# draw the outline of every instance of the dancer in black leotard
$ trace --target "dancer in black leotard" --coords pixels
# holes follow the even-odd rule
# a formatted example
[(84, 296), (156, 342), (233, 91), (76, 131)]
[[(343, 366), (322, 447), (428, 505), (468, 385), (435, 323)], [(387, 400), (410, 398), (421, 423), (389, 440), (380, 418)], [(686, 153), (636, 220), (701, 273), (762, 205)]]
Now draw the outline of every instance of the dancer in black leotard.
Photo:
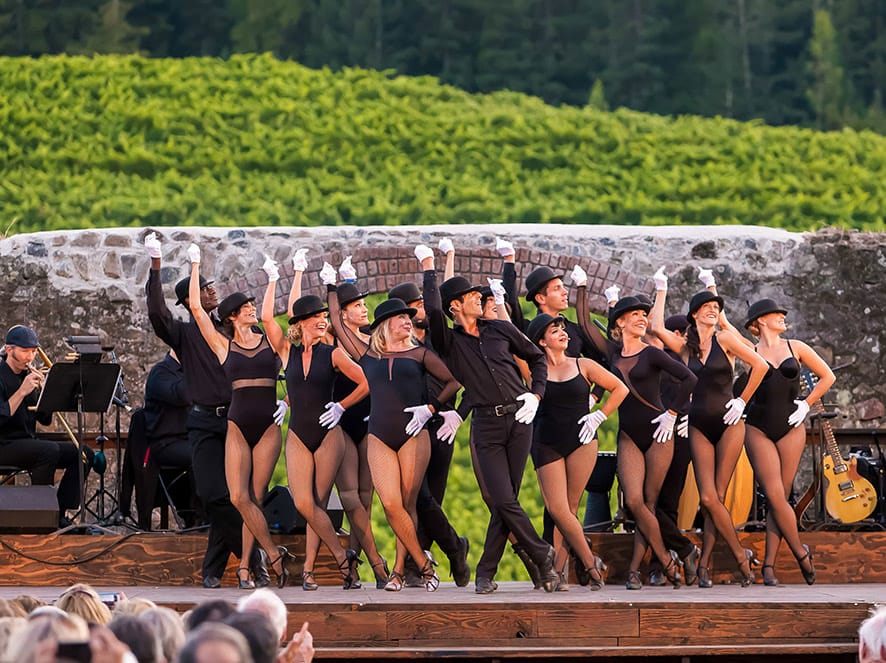
[[(387, 582), (389, 573), (386, 561), (378, 552), (371, 525), (372, 484), (366, 451), (367, 420), (371, 401), (368, 396), (346, 409), (339, 422), (344, 438), (343, 454), (335, 480), (335, 484), (352, 533), (351, 546), (358, 554), (364, 550), (376, 579), (376, 588), (383, 588)], [(368, 338), (359, 329), (368, 326), (368, 315), (363, 293), (352, 282), (345, 282), (340, 293), (344, 324), (368, 342)], [(289, 311), (301, 294), (301, 282), (303, 273), (307, 266), (306, 249), (299, 249), (293, 258), (294, 276), (289, 298)], [(332, 400), (339, 403), (358, 386), (342, 372), (336, 372)], [(306, 552), (306, 568), (311, 568), (319, 552), (320, 540), (309, 527), (307, 531)], [(340, 273), (345, 280), (357, 279), (349, 257), (342, 262)], [(335, 338), (330, 325), (322, 342), (341, 348), (347, 354)]]
[[(746, 445), (756, 479), (767, 497), (766, 545), (763, 569), (764, 585), (771, 586), (779, 584), (774, 572), (775, 561), (782, 539), (787, 542), (807, 583), (812, 584), (815, 579), (815, 570), (809, 548), (800, 542), (795, 513), (787, 501), (805, 444), (804, 421), (810, 405), (820, 399), (835, 381), (834, 374), (821, 357), (802, 341), (784, 339), (786, 310), (769, 298), (751, 304), (745, 325), (758, 340), (754, 350), (767, 362), (767, 374), (748, 405)], [(799, 373), (804, 364), (818, 377), (818, 383), (805, 399), (799, 400)]]
[[(527, 326), (527, 336), (545, 352), (548, 372), (546, 389), (535, 420), (531, 453), (543, 499), (556, 525), (553, 533), (554, 545), (557, 552), (555, 567), (560, 577), (558, 591), (567, 588), (564, 570), (567, 559), (566, 543), (582, 564), (576, 571), (580, 584), (589, 584), (592, 590), (602, 589), (605, 566), (599, 556), (594, 554), (577, 518), (578, 505), (596, 462), (598, 447), (595, 430), (621, 403), (629, 393), (627, 387), (611, 373), (591, 359), (566, 357), (566, 350), (569, 341), (564, 318), (541, 313)], [(603, 407), (593, 412), (588, 411), (592, 383), (610, 391), (610, 397)]]
[[(364, 370), (373, 396), (369, 420), (368, 453), (373, 482), (389, 522), (397, 537), (397, 557), (390, 580), (385, 589), (398, 592), (403, 586), (403, 571), (407, 552), (416, 560), (425, 560), (420, 572), (428, 591), (435, 591), (439, 583), (430, 554), (422, 550), (416, 534), (416, 502), (419, 488), (427, 467), (430, 451), (428, 434), (424, 427), (439, 406), (454, 396), (459, 386), (441, 360), (429, 350), (417, 345), (412, 336), (411, 315), (416, 312), (399, 299), (388, 299), (376, 308), (369, 345), (343, 324), (335, 284), (335, 270), (325, 264), (320, 278), (329, 288), (330, 317), (339, 340)], [(425, 399), (425, 372), (431, 373), (445, 385), (437, 398)]]
[[(277, 578), (278, 587), (285, 586), (289, 574), (285, 567), (288, 551), (283, 547), (274, 547), (261, 504), (280, 452), (282, 441), (279, 427), (274, 420), (276, 405), (276, 379), (279, 363), (265, 336), (254, 329), (256, 322), (254, 299), (242, 293), (235, 293), (223, 300), (218, 309), (219, 316), (230, 333), (231, 339), (216, 330), (211, 320), (200, 304), (199, 280), (200, 249), (192, 243), (187, 251), (192, 264), (189, 297), (189, 307), (204, 339), (222, 364), (231, 383), (233, 393), (228, 415), (228, 424), (225, 447), (225, 473), (232, 502), (243, 518), (243, 559), (247, 559), (256, 539), (268, 555)], [(238, 581), (242, 588), (249, 588), (248, 568), (239, 568)]]
[[(636, 521), (634, 548), (626, 585), (628, 589), (642, 589), (639, 568), (649, 546), (660, 562), (669, 581), (678, 587), (681, 581), (679, 556), (676, 552), (665, 548), (655, 513), (658, 494), (671, 462), (673, 451), (673, 428), (678, 414), (686, 411), (690, 394), (697, 379), (686, 366), (668, 357), (662, 350), (648, 345), (642, 340), (648, 328), (647, 315), (650, 307), (635, 297), (623, 297), (610, 309), (609, 322), (611, 341), (605, 343), (609, 358), (610, 370), (625, 383), (630, 392), (619, 408), (618, 475), (626, 506), (630, 509)], [(679, 383), (675, 401), (666, 411), (661, 404), (660, 385), (662, 372), (672, 375)], [(591, 323), (587, 302), (580, 298), (577, 307), (578, 318), (589, 337), (599, 344), (605, 340)]]
[[(717, 330), (724, 302), (716, 293), (710, 276), (711, 290), (705, 290), (692, 297), (687, 316), (689, 324), (684, 338), (668, 330), (664, 327), (664, 310), (668, 279), (660, 269), (654, 277), (656, 284), (656, 299), (652, 314), (652, 329), (667, 346), (681, 356), (698, 378), (693, 394), (689, 417), (690, 448), (700, 501), (705, 518), (702, 549), (698, 569), (699, 587), (711, 587), (710, 560), (718, 533), (725, 540), (736, 560), (745, 587), (753, 582), (753, 552), (742, 548), (735, 531), (731, 516), (724, 502), (727, 488), (740, 456), (744, 440), (744, 423), (740, 420), (746, 404), (766, 372), (766, 364), (729, 329)], [(740, 396), (733, 399), (733, 357), (738, 357), (750, 367), (749, 379)]]
[[(302, 577), (303, 588), (309, 590), (318, 589), (313, 570), (316, 559), (316, 545), (312, 538), (317, 537), (326, 544), (342, 571), (345, 589), (360, 588), (356, 567), (358, 554), (352, 549), (343, 547), (325, 509), (342, 459), (345, 445), (338, 422), (343, 412), (368, 394), (368, 386), (360, 368), (343, 351), (321, 342), (328, 324), (326, 307), (317, 295), (302, 296), (293, 304), (288, 337), (284, 337), (282, 329), (275, 319), (273, 310), (278, 273), (275, 266), (266, 264), (269, 280), (262, 307), (262, 320), (271, 343), (284, 363), (288, 395), (293, 405), (286, 445), (286, 461), (289, 486), (297, 509), (305, 518), (310, 528)], [(355, 389), (339, 402), (332, 400), (334, 382), (339, 371), (348, 376), (356, 385)]]

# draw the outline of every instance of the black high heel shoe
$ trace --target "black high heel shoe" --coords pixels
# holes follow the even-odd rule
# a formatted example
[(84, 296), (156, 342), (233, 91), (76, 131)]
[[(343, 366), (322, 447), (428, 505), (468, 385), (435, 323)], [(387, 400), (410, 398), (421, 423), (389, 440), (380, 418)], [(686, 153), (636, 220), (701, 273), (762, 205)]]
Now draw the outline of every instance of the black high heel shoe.
[[(238, 589), (247, 590), (255, 589), (255, 584), (250, 577), (250, 571), (248, 567), (238, 567), (236, 574), (238, 582)], [(242, 573), (242, 572), (245, 571), (245, 580)]]
[[(759, 561), (757, 560), (753, 551), (749, 549), (743, 549), (744, 554), (743, 559), (737, 564), (742, 577), (741, 582), (741, 587), (746, 587), (754, 583), (755, 577), (753, 567), (759, 565)], [(744, 569), (744, 564), (747, 563), (747, 573)]]
[(590, 578), (589, 586), (591, 591), (598, 591), (604, 589), (605, 581), (603, 574), (608, 568), (599, 555), (595, 555), (594, 568), (589, 572)]
[(431, 592), (436, 591), (439, 586), (439, 578), (434, 568), (438, 565), (431, 552), (426, 550), (424, 552), (427, 560), (425, 566), (421, 569), (420, 574), (425, 587), (426, 591)]
[[(777, 578), (774, 573), (774, 565), (765, 564), (762, 566), (763, 580), (763, 586), (778, 586), (779, 582)], [(770, 578), (766, 576), (766, 570), (767, 568), (772, 570), (772, 574)]]
[(674, 550), (668, 550), (669, 561), (664, 570), (665, 577), (673, 585), (674, 589), (678, 589), (681, 585), (682, 581), (681, 572), (681, 561), (679, 556)]
[(316, 591), (319, 587), (319, 586), (315, 579), (313, 570), (303, 570), (302, 575), (302, 584), (303, 590), (308, 591)]
[(345, 550), (345, 560), (339, 565), (340, 571), (343, 577), (343, 589), (347, 590), (354, 589), (360, 589), (362, 586), (359, 579), (358, 567), (362, 562), (355, 550), (349, 548)]
[[(380, 556), (380, 561), (370, 565), (376, 578), (376, 589), (385, 589), (391, 575), (387, 561), (383, 556)], [(378, 572), (380, 566), (384, 574), (380, 577)]]
[(283, 589), (287, 585), (290, 575), (289, 571), (286, 567), (286, 561), (293, 557), (284, 546), (277, 546), (278, 556), (270, 562), (269, 566), (273, 569), (274, 565), (279, 561), (281, 564), (282, 572), (278, 573), (275, 568), (273, 572), (275, 575), (277, 588)]
[[(801, 572), (807, 585), (813, 585), (816, 579), (816, 572), (813, 561), (813, 557), (808, 545), (804, 544), (801, 546), (805, 551), (805, 555), (796, 559), (797, 561)], [(810, 569), (807, 571), (803, 564), (803, 562), (808, 559)]]
[(704, 588), (712, 588), (713, 586), (711, 575), (709, 567), (699, 565), (697, 568), (697, 573), (698, 587), (703, 589)]

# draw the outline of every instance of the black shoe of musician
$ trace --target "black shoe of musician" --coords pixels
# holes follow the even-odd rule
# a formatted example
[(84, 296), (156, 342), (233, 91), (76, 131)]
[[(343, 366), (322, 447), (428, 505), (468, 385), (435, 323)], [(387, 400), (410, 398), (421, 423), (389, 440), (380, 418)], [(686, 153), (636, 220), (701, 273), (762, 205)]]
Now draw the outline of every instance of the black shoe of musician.
[(216, 589), (221, 587), (221, 582), (219, 578), (215, 576), (207, 576), (203, 578), (203, 584), (204, 588), (211, 589)]
[(666, 580), (663, 573), (659, 568), (649, 572), (649, 586), (662, 586), (666, 584)]
[(540, 589), (542, 585), (539, 573), (538, 567), (526, 552), (520, 545), (515, 543), (511, 545), (514, 552), (525, 566), (535, 589)]
[(257, 588), (265, 587), (269, 586), (271, 581), (267, 566), (268, 559), (266, 553), (261, 548), (255, 547), (250, 558), (250, 565), (249, 567), (253, 577), (255, 586)]
[(449, 558), (450, 564), (450, 570), (456, 586), (463, 587), (469, 583), (471, 575), (471, 571), (467, 560), (469, 548), (469, 540), (463, 536), (458, 538), (458, 552)]
[(475, 593), (482, 594), (490, 594), (497, 590), (498, 586), (494, 580), (482, 577), (477, 577), (475, 581)]
[(410, 588), (424, 588), (425, 586), (418, 568), (414, 561), (411, 557), (408, 557), (405, 564), (403, 587)]
[(538, 565), (539, 574), (541, 585), (545, 592), (553, 592), (559, 584), (559, 577), (554, 568), (555, 554), (554, 548), (550, 546), (543, 560)]

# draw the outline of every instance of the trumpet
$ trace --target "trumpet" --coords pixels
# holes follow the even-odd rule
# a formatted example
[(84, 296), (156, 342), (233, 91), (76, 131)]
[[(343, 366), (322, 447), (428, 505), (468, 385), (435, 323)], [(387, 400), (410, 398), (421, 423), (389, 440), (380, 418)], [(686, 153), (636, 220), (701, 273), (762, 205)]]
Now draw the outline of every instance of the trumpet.
[[(71, 442), (81, 451), (81, 459), (84, 463), (88, 463), (88, 458), (85, 452), (81, 448), (76, 436), (62, 414), (54, 411), (54, 415), (58, 423), (62, 426)], [(33, 372), (38, 373), (44, 376), (49, 372), (53, 364), (43, 349), (39, 345), (36, 349), (44, 365), (39, 368), (29, 365), (29, 369)]]

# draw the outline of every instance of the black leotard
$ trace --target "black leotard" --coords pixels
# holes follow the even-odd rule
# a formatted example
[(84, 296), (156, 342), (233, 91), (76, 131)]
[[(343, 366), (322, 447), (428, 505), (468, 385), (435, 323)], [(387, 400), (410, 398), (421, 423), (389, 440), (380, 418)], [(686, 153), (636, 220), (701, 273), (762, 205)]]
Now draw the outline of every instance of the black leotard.
[(250, 448), (256, 446), (267, 429), (274, 424), (273, 418), (276, 407), (276, 380), (279, 362), (268, 341), (266, 336), (262, 335), (260, 342), (253, 348), (244, 348), (232, 340), (229, 340), (228, 353), (223, 366), (226, 375), (231, 382), (232, 398), (228, 413), (228, 420), (237, 425)]
[[(370, 412), (371, 400), (368, 396), (346, 410), (339, 423), (342, 429), (354, 444), (358, 444), (366, 436), (368, 429), (367, 419)], [(353, 391), (357, 385), (342, 373), (338, 373), (333, 388), (333, 400), (339, 402)]]
[(318, 420), (325, 411), (325, 405), (333, 399), (333, 384), (336, 379), (337, 373), (332, 362), (333, 347), (323, 343), (316, 343), (312, 348), (308, 376), (304, 375), (304, 345), (291, 346), (288, 363), (285, 370), (287, 389), (292, 408), (290, 418), (290, 429), (312, 453), (318, 449), (328, 431)]
[[(352, 357), (358, 357), (357, 362), (363, 369), (372, 395), (368, 431), (394, 450), (398, 450), (410, 437), (404, 430), (413, 415), (403, 412), (404, 408), (430, 403), (439, 411), (441, 404), (453, 398), (460, 386), (441, 359), (429, 349), (419, 346), (400, 352), (378, 354), (368, 348), (367, 344), (343, 323), (337, 294), (333, 287), (329, 289), (328, 298), (331, 323), (342, 346)], [(445, 385), (437, 398), (428, 398), (426, 392), (425, 373), (431, 373)]]
[(776, 367), (767, 361), (769, 367), (761, 383), (748, 403), (746, 423), (764, 432), (771, 441), (777, 442), (791, 431), (792, 426), (787, 421), (790, 415), (797, 409), (793, 401), (800, 396), (800, 365), (793, 352), (789, 341), (786, 341), (791, 354)]
[(726, 403), (733, 398), (732, 386), (733, 380), (733, 367), (719, 343), (716, 334), (711, 338), (711, 349), (704, 364), (695, 355), (689, 356), (688, 367), (699, 378), (692, 393), (692, 398), (689, 414), (689, 424), (703, 434), (711, 444), (716, 444), (728, 427), (723, 421), (726, 410)]
[(577, 375), (565, 381), (553, 381), (548, 379), (544, 398), (541, 402), (535, 419), (531, 455), (536, 468), (566, 457), (580, 447), (579, 436), (582, 425), (578, 423), (579, 419), (587, 414), (590, 391), (590, 385), (581, 372), (576, 358)]

